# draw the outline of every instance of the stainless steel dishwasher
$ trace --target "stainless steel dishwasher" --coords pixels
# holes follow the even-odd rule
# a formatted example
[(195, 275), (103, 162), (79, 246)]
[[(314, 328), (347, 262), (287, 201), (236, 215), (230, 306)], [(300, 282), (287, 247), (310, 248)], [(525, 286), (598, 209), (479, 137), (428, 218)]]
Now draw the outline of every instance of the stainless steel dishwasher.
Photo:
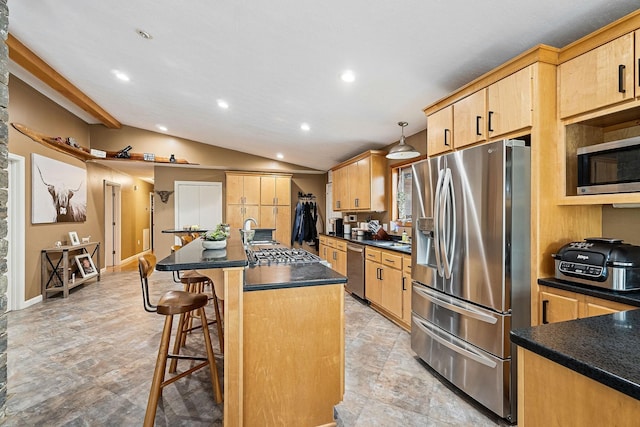
[(356, 244), (348, 242), (347, 245), (347, 276), (348, 280), (346, 286), (346, 290), (364, 300), (365, 298), (365, 260), (364, 245)]

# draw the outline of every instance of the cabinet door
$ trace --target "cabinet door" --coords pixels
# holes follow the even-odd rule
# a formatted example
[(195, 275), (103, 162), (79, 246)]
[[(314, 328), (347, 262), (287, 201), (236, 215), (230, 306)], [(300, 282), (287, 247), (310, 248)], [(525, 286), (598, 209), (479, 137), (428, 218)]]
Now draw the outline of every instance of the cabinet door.
[(634, 309), (637, 309), (638, 307), (631, 306), (624, 304), (616, 302), (593, 297), (589, 296), (586, 296), (584, 313), (583, 317), (589, 317), (601, 315), (606, 314), (616, 313), (616, 312)]
[(244, 220), (248, 218), (254, 218), (259, 225), (260, 223), (260, 206), (256, 205), (236, 205), (228, 204), (226, 211), (226, 221), (230, 226), (231, 229), (238, 229), (243, 227)]
[(260, 176), (256, 175), (246, 176), (245, 175), (243, 181), (244, 201), (245, 204), (254, 205), (260, 205)]
[(411, 257), (409, 256), (403, 255), (403, 272), (402, 276), (403, 294), (402, 320), (406, 325), (411, 326), (411, 300), (412, 290), (411, 267)]
[(333, 206), (333, 211), (339, 211), (348, 209), (349, 192), (348, 171), (347, 167), (343, 167), (333, 171), (332, 176), (333, 176), (332, 180)]
[(375, 262), (369, 261), (365, 261), (365, 296), (367, 300), (376, 304), (381, 305), (382, 293), (382, 284), (380, 278), (381, 264)]
[(432, 114), (427, 119), (427, 152), (428, 156), (431, 156), (450, 151), (454, 148), (453, 125), (453, 106), (449, 106)]
[(486, 102), (486, 89), (483, 89), (455, 103), (453, 107), (454, 120), (454, 138), (457, 148), (469, 145), (486, 140), (486, 118), (485, 116), (487, 107)]
[(532, 125), (532, 67), (529, 66), (489, 86), (487, 90), (488, 94), (487, 128), (489, 137), (496, 137), (514, 131), (528, 127)]
[(274, 239), (279, 242), (288, 246), (291, 242), (291, 229), (292, 225), (291, 218), (291, 210), (290, 206), (281, 205), (273, 207), (275, 211), (275, 228)]
[(328, 258), (330, 249), (331, 248), (328, 248), (326, 244), (322, 243), (322, 240), (319, 246), (319, 252), (318, 254), (323, 260), (331, 262), (330, 261)]
[[(227, 174), (226, 177), (226, 198), (227, 204), (242, 204), (244, 195), (244, 185), (243, 176), (239, 175), (235, 175)], [(229, 220), (226, 221), (229, 222)]]
[(577, 319), (579, 316), (579, 310), (580, 302), (577, 295), (573, 293), (559, 290), (552, 290), (543, 290), (539, 293), (540, 307), (540, 315), (541, 323), (552, 323)]
[(260, 203), (263, 205), (272, 205), (283, 206), (291, 204), (291, 194), (290, 185), (291, 179), (287, 176), (262, 176), (260, 179)]
[(560, 114), (562, 118), (585, 112), (617, 103), (635, 98), (634, 97), (634, 34), (630, 33), (559, 65), (559, 104)]
[(370, 167), (371, 161), (370, 157), (366, 157), (348, 166), (349, 186), (349, 195), (350, 193), (348, 208), (353, 209), (361, 209), (365, 210), (370, 208), (371, 204), (371, 171)]
[(403, 294), (402, 271), (391, 267), (382, 266), (381, 269), (382, 287), (381, 292), (381, 306), (389, 312), (398, 318), (402, 318)]

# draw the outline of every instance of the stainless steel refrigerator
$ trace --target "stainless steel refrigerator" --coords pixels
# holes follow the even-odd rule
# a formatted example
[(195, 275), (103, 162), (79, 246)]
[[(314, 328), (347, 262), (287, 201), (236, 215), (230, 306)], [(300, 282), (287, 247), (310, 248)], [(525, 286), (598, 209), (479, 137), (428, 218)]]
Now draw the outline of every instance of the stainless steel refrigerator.
[(515, 348), (510, 344), (509, 333), (511, 328), (530, 326), (530, 148), (524, 140), (504, 140), (458, 151), (425, 160), (413, 165), (413, 180), (412, 315), (411, 344), (416, 354), (442, 376), (477, 401), (501, 417), (516, 422), (516, 373)]

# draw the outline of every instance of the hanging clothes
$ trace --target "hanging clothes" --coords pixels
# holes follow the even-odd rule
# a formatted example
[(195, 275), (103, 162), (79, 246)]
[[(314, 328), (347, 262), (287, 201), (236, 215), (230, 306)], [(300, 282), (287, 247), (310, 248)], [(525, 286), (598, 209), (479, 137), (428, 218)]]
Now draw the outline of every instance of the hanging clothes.
[(306, 241), (309, 245), (317, 246), (318, 235), (317, 230), (316, 223), (318, 219), (317, 203), (306, 201), (304, 202), (298, 201), (295, 211), (291, 239), (291, 246), (296, 242), (300, 244)]

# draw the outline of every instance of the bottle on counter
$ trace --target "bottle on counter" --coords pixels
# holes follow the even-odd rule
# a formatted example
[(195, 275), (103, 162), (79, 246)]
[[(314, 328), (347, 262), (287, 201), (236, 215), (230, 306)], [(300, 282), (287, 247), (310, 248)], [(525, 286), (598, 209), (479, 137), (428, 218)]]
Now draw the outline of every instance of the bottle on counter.
[(403, 230), (401, 240), (403, 242), (407, 242), (409, 241), (407, 232)]

